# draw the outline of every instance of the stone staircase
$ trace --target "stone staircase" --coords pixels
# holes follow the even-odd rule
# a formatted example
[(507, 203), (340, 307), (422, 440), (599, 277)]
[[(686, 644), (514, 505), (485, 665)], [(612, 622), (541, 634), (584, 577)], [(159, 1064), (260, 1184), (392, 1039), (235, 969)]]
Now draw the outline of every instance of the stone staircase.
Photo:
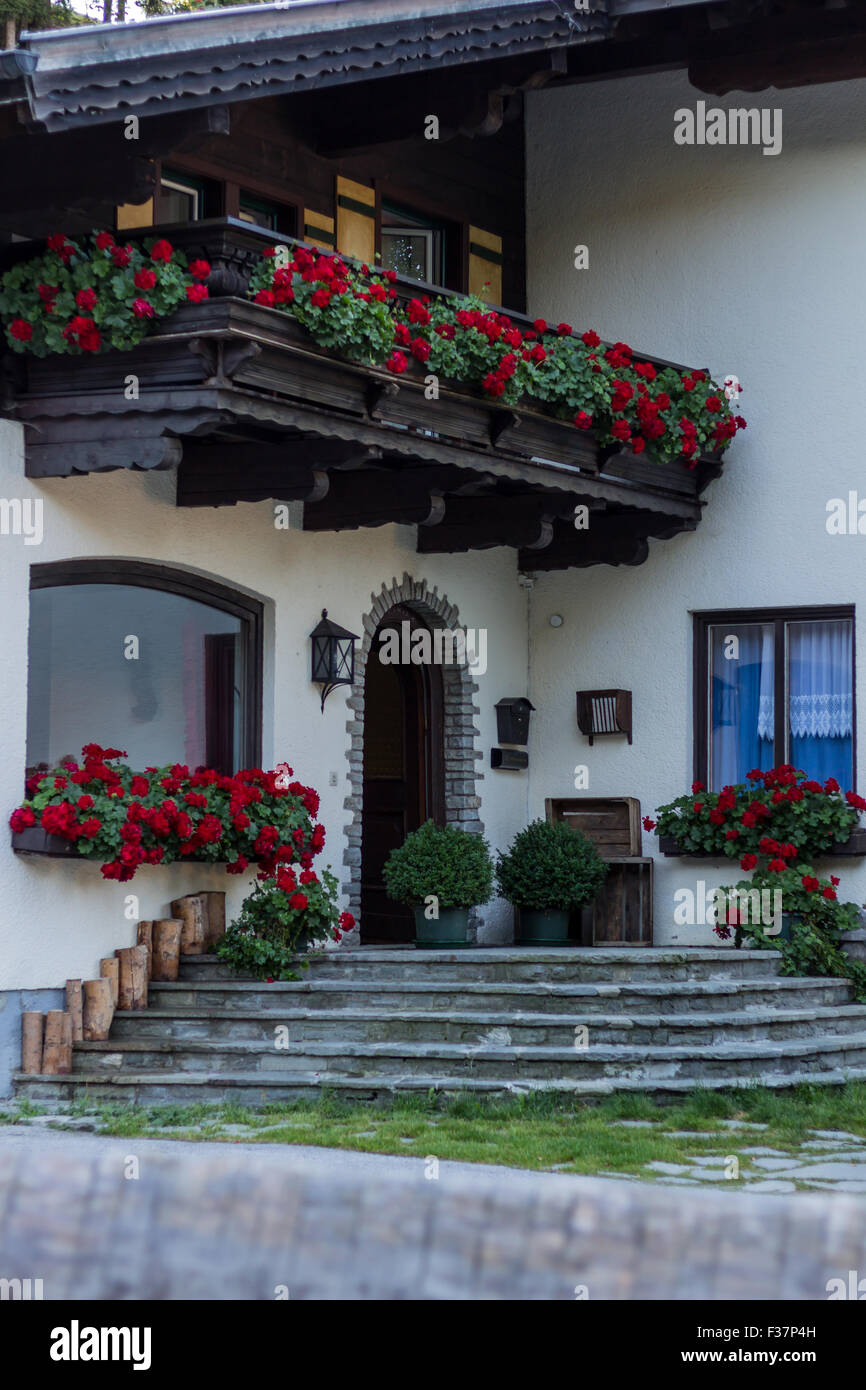
[(575, 950), (502, 947), (454, 952), (367, 948), (314, 955), (300, 982), (269, 984), (235, 976), (213, 956), (184, 956), (177, 983), (151, 983), (147, 1011), (116, 1014), (108, 1041), (75, 1043), (71, 1075), (16, 1075), (16, 1095), (44, 1102), (88, 1097), (155, 1104), (229, 1100), (253, 1106), (310, 1096), (323, 1089), (364, 1100), (399, 1092), (519, 1092), (544, 1088), (590, 1096), (630, 1090), (676, 1095), (700, 1086), (712, 1089), (757, 1084), (780, 1088), (808, 1081), (827, 1084), (866, 1078), (866, 1005), (853, 1004), (847, 981), (780, 978), (775, 953), (725, 948)]

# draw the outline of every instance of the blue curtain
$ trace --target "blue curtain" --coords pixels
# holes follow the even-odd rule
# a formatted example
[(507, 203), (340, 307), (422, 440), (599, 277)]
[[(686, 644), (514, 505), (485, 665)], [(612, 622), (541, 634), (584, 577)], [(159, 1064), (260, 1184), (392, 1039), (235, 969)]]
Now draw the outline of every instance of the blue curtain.
[(771, 625), (750, 624), (739, 626), (713, 627), (712, 632), (712, 734), (710, 788), (719, 791), (724, 785), (744, 782), (749, 771), (756, 767), (765, 768), (773, 766), (773, 629)]

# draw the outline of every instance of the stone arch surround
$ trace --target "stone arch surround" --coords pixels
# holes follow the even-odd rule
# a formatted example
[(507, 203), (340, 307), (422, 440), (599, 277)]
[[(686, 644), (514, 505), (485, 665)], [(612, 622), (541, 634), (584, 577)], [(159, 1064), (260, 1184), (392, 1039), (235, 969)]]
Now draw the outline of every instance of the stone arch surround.
[[(424, 580), (415, 581), (406, 572), (400, 582), (393, 578), (390, 587), (383, 584), (380, 593), (371, 593), (371, 607), (363, 618), (363, 637), (355, 659), (355, 682), (347, 703), (352, 715), (346, 727), (350, 736), (349, 761), (350, 793), (343, 805), (353, 818), (345, 828), (346, 845), (342, 859), (348, 873), (343, 885), (350, 912), (360, 921), (361, 891), (361, 854), (363, 795), (364, 718), (366, 664), (378, 626), (388, 611), (399, 604), (412, 609), (433, 628), (459, 628), (458, 610), (435, 586), (431, 591)], [(481, 709), (473, 702), (479, 688), (465, 665), (442, 664), (443, 690), (443, 729), (445, 776), (445, 820), (470, 832), (484, 834), (480, 813), (481, 799), (475, 784), (484, 776), (475, 770), (482, 753), (475, 747), (479, 732), (474, 722)]]

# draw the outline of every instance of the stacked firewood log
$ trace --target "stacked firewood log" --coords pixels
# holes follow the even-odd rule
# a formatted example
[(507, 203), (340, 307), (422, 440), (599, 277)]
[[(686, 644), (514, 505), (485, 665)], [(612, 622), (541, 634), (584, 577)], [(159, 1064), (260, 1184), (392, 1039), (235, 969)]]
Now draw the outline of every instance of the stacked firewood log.
[(138, 922), (137, 945), (116, 949), (114, 956), (100, 961), (100, 977), (92, 980), (71, 979), (66, 982), (66, 1009), (22, 1012), (22, 1072), (30, 1074), (61, 1075), (71, 1073), (73, 1045), (77, 1042), (107, 1040), (115, 1012), (147, 1009), (149, 981), (177, 981), (181, 955), (201, 955), (213, 949), (225, 931), (225, 892), (209, 891), (187, 895), (171, 903), (171, 917)]

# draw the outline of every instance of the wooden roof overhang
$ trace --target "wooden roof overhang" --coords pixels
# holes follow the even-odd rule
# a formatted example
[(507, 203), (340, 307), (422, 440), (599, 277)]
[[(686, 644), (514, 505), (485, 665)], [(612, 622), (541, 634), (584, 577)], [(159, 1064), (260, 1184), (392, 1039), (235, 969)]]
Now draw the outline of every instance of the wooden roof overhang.
[[(455, 383), (441, 382), (437, 399), (427, 399), (426, 369), (416, 362), (400, 377), (320, 348), (291, 316), (243, 298), (250, 268), (270, 239), (244, 224), (223, 220), (162, 229), (189, 253), (211, 260), (210, 300), (184, 306), (132, 351), (38, 359), (8, 355), (4, 413), (25, 426), (26, 472), (33, 479), (122, 470), (176, 470), (178, 507), (229, 506), (245, 501), (303, 501), (306, 531), (336, 531), (396, 523), (417, 525), (419, 553), (458, 552), (504, 545), (516, 548), (521, 569), (542, 570), (594, 564), (637, 564), (647, 557), (648, 541), (696, 528), (704, 505), (701, 493), (721, 469), (720, 461), (704, 459), (691, 471), (679, 460), (663, 466), (625, 452), (603, 453), (592, 434), (529, 406), (506, 407)], [(397, 286), (404, 296), (432, 288), (407, 280)], [(589, 508), (589, 528), (575, 527), (575, 507)], [(14, 248), (6, 258), (16, 258), (30, 248)]]

